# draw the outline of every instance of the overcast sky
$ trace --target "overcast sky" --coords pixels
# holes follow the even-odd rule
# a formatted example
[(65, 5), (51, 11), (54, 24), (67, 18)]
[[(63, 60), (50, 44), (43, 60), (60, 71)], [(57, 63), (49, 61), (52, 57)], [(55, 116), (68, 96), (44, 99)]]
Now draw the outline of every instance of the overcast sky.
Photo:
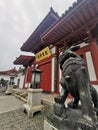
[(50, 10), (50, 7), (54, 7), (53, 8), (59, 15), (60, 17), (68, 8), (68, 7), (72, 5), (75, 0), (0, 0), (0, 71), (2, 70), (6, 70), (11, 69), (15, 67), (15, 65), (13, 65), (13, 61), (20, 55), (24, 53), (22, 52), (21, 52), (20, 48), (22, 45), (28, 38), (40, 23), (43, 20)]

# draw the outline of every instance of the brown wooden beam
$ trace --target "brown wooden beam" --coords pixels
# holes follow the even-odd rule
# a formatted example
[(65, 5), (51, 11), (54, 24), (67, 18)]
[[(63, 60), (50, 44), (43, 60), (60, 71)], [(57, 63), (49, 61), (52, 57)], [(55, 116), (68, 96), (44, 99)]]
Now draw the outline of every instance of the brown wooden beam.
[[(65, 37), (57, 42), (56, 44), (61, 43), (59, 42), (65, 41), (70, 38), (78, 34), (78, 33), (82, 33), (80, 32), (84, 33), (85, 29), (85, 28), (89, 27), (87, 28), (91, 29), (91, 26), (90, 26), (93, 22), (94, 27), (97, 22), (98, 24), (98, 14), (96, 17), (88, 22), (87, 22), (83, 25), (80, 27), (78, 27), (78, 29), (72, 33), (71, 31), (70, 34), (69, 34)], [(86, 32), (85, 31), (85, 33), (86, 33)]]

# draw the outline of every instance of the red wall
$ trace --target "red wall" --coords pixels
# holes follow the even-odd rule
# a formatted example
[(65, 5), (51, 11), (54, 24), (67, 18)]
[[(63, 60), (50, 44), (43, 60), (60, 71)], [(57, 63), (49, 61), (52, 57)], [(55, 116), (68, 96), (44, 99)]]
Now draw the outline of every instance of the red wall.
[(28, 68), (28, 70), (27, 81), (25, 82), (31, 82), (32, 74), (31, 69), (32, 71), (32, 68)]
[(51, 78), (51, 71), (52, 73), (51, 68), (52, 67), (51, 62), (52, 56), (50, 56), (50, 57), (42, 60), (38, 62), (35, 62), (35, 64), (38, 64), (38, 68), (42, 71), (41, 75), (41, 79), (40, 88), (44, 89), (43, 90), (43, 91), (50, 92), (51, 92), (51, 81), (52, 83)]
[(95, 38), (91, 43), (90, 45), (92, 57), (94, 65), (97, 78), (97, 82), (95, 83), (98, 83), (98, 47), (96, 43)]
[(24, 83), (23, 87), (25, 88), (25, 83), (31, 83), (32, 73), (31, 74), (32, 67), (31, 69), (30, 67), (26, 69), (25, 78), (24, 79)]
[(43, 71), (41, 74), (41, 82), (40, 87), (45, 91), (51, 92), (51, 62), (52, 61), (48, 62), (39, 66), (39, 69)]
[(97, 81), (91, 81), (92, 84), (98, 84), (98, 45), (97, 47), (96, 40), (94, 39), (89, 43), (90, 44), (82, 48), (77, 51), (78, 54), (83, 56), (83, 57), (86, 61), (85, 53), (88, 51), (92, 52), (91, 53), (94, 66), (96, 75), (97, 77)]

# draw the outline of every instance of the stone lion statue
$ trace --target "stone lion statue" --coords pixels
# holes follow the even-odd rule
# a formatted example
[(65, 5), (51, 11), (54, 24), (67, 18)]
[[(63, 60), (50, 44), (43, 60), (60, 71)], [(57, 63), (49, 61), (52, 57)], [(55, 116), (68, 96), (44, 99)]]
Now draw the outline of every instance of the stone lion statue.
[[(60, 64), (60, 67), (62, 71), (63, 77), (62, 75), (61, 82), (62, 90), (60, 95), (54, 98), (54, 99), (56, 103), (54, 107), (57, 108), (59, 103), (60, 104), (64, 104), (68, 95), (69, 93), (73, 96), (74, 100), (68, 104), (69, 107), (74, 108), (74, 109), (78, 107), (79, 100), (81, 102), (81, 106), (83, 118), (84, 118), (91, 121), (91, 120), (95, 118), (96, 114), (98, 117), (98, 95), (96, 89), (91, 85), (90, 84), (87, 70), (86, 65), (86, 64), (83, 58), (76, 53), (74, 52), (81, 47), (77, 46), (73, 46), (71, 47), (63, 52), (60, 56), (59, 60)], [(55, 112), (58, 116), (62, 116), (63, 114), (63, 112), (62, 112), (59, 114), (56, 108)], [(64, 105), (63, 106), (61, 105), (61, 111), (65, 111), (64, 110)]]

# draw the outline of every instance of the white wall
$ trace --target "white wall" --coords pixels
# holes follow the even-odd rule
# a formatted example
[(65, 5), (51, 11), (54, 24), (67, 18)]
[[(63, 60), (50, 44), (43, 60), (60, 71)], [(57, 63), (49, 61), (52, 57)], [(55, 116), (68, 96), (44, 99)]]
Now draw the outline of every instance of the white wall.
[(98, 93), (98, 85), (93, 85), (93, 86), (96, 90)]
[[(55, 83), (54, 79), (55, 80), (54, 74), (55, 76), (54, 72), (55, 74), (55, 57), (52, 58), (52, 63), (51, 76), (52, 81), (51, 82), (51, 90), (53, 93), (55, 88), (54, 87), (54, 81)], [(56, 47), (52, 47), (54, 48), (51, 48), (50, 52), (51, 50), (51, 54), (55, 54), (56, 52)]]
[(17, 76), (17, 78), (15, 80), (16, 86), (18, 83), (18, 79), (20, 79), (19, 86), (19, 88), (23, 88), (24, 80), (24, 75), (21, 74), (23, 73), (19, 73)]
[(62, 75), (62, 72), (59, 65), (59, 91), (61, 94), (62, 87), (60, 83)]
[[(18, 83), (18, 79), (20, 79), (19, 88), (23, 88), (24, 78), (24, 74), (23, 76), (21, 72), (20, 74), (16, 75), (18, 76), (14, 78), (14, 82), (16, 86)], [(2, 77), (5, 81), (6, 80), (10, 81), (10, 75), (2, 75), (4, 74), (0, 75), (0, 80)]]
[(3, 77), (4, 80), (10, 81), (10, 77), (7, 75), (2, 75), (4, 74), (0, 75), (0, 81)]
[(90, 79), (90, 81), (97, 81), (95, 70), (92, 58), (91, 53), (89, 50), (87, 53), (86, 51), (86, 58), (88, 70)]
[(51, 86), (51, 91), (54, 92), (54, 70), (55, 58), (53, 56), (52, 60), (52, 64), (51, 75), (52, 79)]

